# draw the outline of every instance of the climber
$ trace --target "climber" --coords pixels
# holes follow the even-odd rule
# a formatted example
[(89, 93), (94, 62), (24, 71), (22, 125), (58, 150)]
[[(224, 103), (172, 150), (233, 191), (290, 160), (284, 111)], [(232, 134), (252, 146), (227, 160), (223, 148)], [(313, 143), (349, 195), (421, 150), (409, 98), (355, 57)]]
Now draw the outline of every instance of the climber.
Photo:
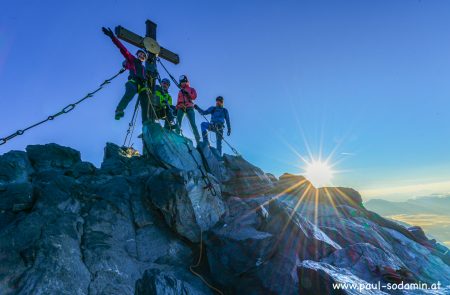
[(224, 124), (226, 123), (227, 129), (227, 135), (230, 136), (231, 134), (231, 128), (228, 110), (224, 106), (224, 100), (222, 96), (218, 96), (216, 99), (216, 106), (211, 107), (206, 110), (203, 110), (195, 104), (195, 109), (202, 115), (211, 115), (211, 122), (201, 122), (201, 128), (203, 141), (209, 145), (208, 136), (207, 132), (211, 131), (215, 132), (216, 136), (216, 147), (220, 155), (222, 155), (222, 145)]
[(168, 91), (170, 84), (170, 80), (166, 78), (161, 80), (160, 85), (156, 86), (155, 94), (159, 99), (160, 104), (157, 108), (158, 117), (163, 118), (165, 122), (164, 127), (168, 129), (172, 128), (174, 124), (174, 117), (175, 119), (174, 112), (176, 111), (176, 107), (172, 105), (172, 98)]
[(180, 132), (182, 120), (185, 113), (186, 113), (194, 135), (197, 145), (200, 141), (200, 136), (197, 128), (195, 122), (195, 118), (194, 105), (193, 100), (195, 100), (197, 96), (196, 90), (190, 86), (189, 80), (186, 75), (181, 75), (179, 79), (180, 86), (180, 90), (178, 94), (177, 105), (176, 104), (177, 114), (177, 131)]
[(147, 53), (140, 49), (136, 52), (136, 57), (131, 54), (114, 34), (110, 28), (103, 27), (102, 30), (104, 34), (111, 38), (112, 42), (119, 48), (121, 53), (125, 57), (124, 68), (129, 70), (128, 80), (125, 85), (126, 91), (116, 108), (115, 115), (115, 119), (118, 120), (124, 116), (124, 110), (135, 95), (138, 94), (138, 97), (142, 111), (142, 122), (149, 120), (149, 102), (146, 85), (146, 74), (145, 67), (143, 64), (147, 58)]

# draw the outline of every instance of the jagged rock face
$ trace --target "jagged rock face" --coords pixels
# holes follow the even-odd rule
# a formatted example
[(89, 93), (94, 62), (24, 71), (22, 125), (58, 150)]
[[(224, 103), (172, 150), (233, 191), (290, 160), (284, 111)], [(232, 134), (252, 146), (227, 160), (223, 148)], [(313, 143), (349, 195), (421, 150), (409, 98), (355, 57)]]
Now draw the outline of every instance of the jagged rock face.
[[(254, 204), (236, 197), (227, 200), (228, 213), (222, 222), (210, 230), (205, 237), (208, 257), (211, 272), (220, 284), (227, 286), (236, 283), (242, 275), (252, 271), (255, 267), (268, 260), (273, 253), (274, 236), (268, 232), (260, 231), (263, 221), (264, 216), (261, 212), (262, 208), (254, 208)], [(260, 288), (255, 288), (253, 292), (257, 291)]]
[(81, 157), (80, 152), (70, 148), (63, 148), (55, 144), (47, 144), (42, 146), (40, 145), (31, 145), (26, 148), (28, 157), (34, 168), (39, 171), (61, 169), (71, 168), (74, 164), (81, 162)]
[(160, 163), (160, 165), (170, 168), (176, 168), (187, 171), (197, 170), (199, 165), (201, 165), (203, 170), (201, 154), (193, 146), (192, 141), (166, 129), (155, 123), (146, 123), (143, 128), (143, 137), (145, 144), (144, 148), (149, 157)]
[(198, 148), (202, 156), (203, 161), (206, 169), (212, 174), (216, 177), (216, 179), (222, 182), (226, 181), (229, 176), (226, 172), (227, 171), (223, 162), (221, 158), (218, 154), (217, 150), (202, 142), (198, 147)]
[(280, 178), (271, 192), (273, 194), (284, 195), (292, 195), (294, 199), (301, 199), (302, 204), (312, 203), (313, 204), (328, 204), (333, 206), (346, 205), (358, 208), (362, 206), (362, 197), (358, 192), (351, 188), (335, 187), (327, 187), (316, 189), (307, 179), (302, 176), (285, 173)]
[[(144, 139), (149, 147), (145, 158), (108, 142), (101, 168), (82, 161), (78, 151), (54, 144), (29, 146), (26, 152), (8, 152), (0, 157), (0, 294), (138, 294), (215, 294), (204, 281), (228, 294), (387, 294), (380, 291), (333, 290), (332, 283), (418, 282), (450, 284), (450, 256), (448, 249), (429, 239), (420, 228), (406, 228), (363, 208), (360, 195), (356, 191), (345, 188), (331, 188), (315, 189), (304, 177), (286, 174), (277, 179), (239, 157), (225, 155), (222, 159), (208, 146), (193, 147), (189, 140), (152, 125), (144, 127)], [(424, 294), (449, 294), (450, 286), (437, 292)], [(190, 268), (200, 257), (199, 263), (194, 268)], [(215, 190), (205, 187), (210, 182)], [(200, 241), (202, 245), (201, 257), (199, 251)]]
[(167, 170), (149, 179), (147, 183), (147, 190), (152, 203), (161, 211), (164, 216), (166, 221), (177, 233), (193, 242), (200, 242), (201, 232), (208, 230), (218, 222), (225, 213), (225, 206), (221, 198), (219, 184), (215, 182), (214, 176), (210, 175), (209, 178), (213, 182), (211, 188), (205, 188), (207, 179), (202, 178), (202, 175), (194, 172), (185, 172), (175, 169)]
[(187, 273), (182, 269), (174, 267), (166, 267), (156, 266), (156, 267), (146, 270), (142, 278), (137, 281), (135, 295), (176, 295), (180, 294), (193, 295), (210, 295), (214, 294), (205, 284), (199, 283), (197, 279), (194, 275)]
[(273, 183), (269, 177), (259, 168), (246, 161), (243, 157), (237, 156), (223, 155), (225, 170), (225, 175), (223, 183), (224, 186), (223, 190), (225, 195), (232, 196), (238, 196), (242, 198), (248, 197), (252, 197), (264, 194), (273, 188)]
[(19, 151), (11, 151), (0, 156), (0, 185), (11, 183), (20, 183), (29, 182), (29, 176), (33, 173), (33, 169), (26, 153)]

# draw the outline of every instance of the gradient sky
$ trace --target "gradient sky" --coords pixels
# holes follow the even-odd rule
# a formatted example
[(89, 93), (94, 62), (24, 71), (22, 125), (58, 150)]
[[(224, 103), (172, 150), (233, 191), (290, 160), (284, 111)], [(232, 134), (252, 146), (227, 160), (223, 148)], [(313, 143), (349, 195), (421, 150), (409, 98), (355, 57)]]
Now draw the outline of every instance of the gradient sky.
[[(102, 34), (101, 27), (121, 25), (139, 34), (145, 34), (145, 20), (149, 18), (158, 24), (158, 40), (161, 45), (181, 55), (181, 64), (168, 66), (175, 76), (186, 73), (199, 94), (198, 103), (203, 108), (213, 104), (216, 95), (223, 95), (231, 116), (233, 131), (230, 141), (248, 160), (267, 171), (280, 176), (283, 172), (300, 173), (303, 165), (298, 154), (308, 158), (308, 148), (316, 158), (321, 153), (324, 159), (334, 151), (331, 159), (338, 171), (333, 181), (335, 185), (353, 187), (361, 191), (364, 198), (381, 197), (391, 199), (401, 199), (423, 194), (450, 192), (450, 2), (446, 0), (382, 0), (238, 1), (30, 1), (17, 0), (0, 2), (0, 138), (43, 118), (83, 96), (120, 68), (123, 58), (107, 37)], [(132, 111), (133, 103), (128, 108), (125, 118), (118, 122), (113, 119), (115, 106), (123, 93), (126, 75), (122, 75), (92, 100), (84, 103), (69, 114), (25, 134), (0, 147), (0, 154), (13, 149), (24, 149), (27, 145), (54, 142), (80, 150), (84, 159), (98, 166), (101, 162), (105, 142), (122, 143)], [(176, 96), (175, 88), (171, 88), (172, 95)]]

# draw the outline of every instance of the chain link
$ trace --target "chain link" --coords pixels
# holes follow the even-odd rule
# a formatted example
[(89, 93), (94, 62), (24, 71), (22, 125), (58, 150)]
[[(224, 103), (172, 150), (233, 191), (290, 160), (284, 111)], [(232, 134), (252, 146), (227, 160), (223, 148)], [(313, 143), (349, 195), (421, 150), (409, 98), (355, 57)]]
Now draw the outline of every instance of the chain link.
[(87, 94), (86, 96), (74, 103), (72, 103), (63, 108), (61, 111), (55, 114), (48, 116), (47, 119), (43, 120), (39, 122), (29, 126), (26, 128), (17, 130), (17, 131), (7, 136), (0, 139), (0, 145), (3, 145), (15, 137), (23, 135), (25, 132), (46, 122), (51, 121), (63, 114), (66, 114), (70, 112), (80, 103), (89, 98), (94, 96), (94, 94), (101, 90), (104, 86), (108, 84), (114, 79), (125, 71), (125, 69), (121, 69), (118, 73), (103, 82), (96, 90), (92, 92)]

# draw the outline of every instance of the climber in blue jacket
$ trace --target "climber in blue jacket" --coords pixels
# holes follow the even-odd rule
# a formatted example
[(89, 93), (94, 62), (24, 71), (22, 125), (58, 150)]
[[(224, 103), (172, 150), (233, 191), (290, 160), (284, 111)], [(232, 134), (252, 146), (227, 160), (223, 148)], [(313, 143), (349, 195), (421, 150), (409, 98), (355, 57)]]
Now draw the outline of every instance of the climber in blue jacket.
[(195, 104), (194, 108), (202, 115), (211, 115), (211, 119), (210, 122), (201, 122), (201, 129), (203, 141), (209, 145), (208, 135), (208, 131), (213, 131), (216, 135), (216, 147), (220, 155), (222, 154), (222, 147), (223, 133), (225, 122), (227, 129), (227, 135), (230, 136), (231, 134), (231, 128), (228, 110), (224, 106), (224, 100), (222, 96), (218, 96), (216, 99), (216, 106), (211, 107), (206, 110), (203, 110)]

